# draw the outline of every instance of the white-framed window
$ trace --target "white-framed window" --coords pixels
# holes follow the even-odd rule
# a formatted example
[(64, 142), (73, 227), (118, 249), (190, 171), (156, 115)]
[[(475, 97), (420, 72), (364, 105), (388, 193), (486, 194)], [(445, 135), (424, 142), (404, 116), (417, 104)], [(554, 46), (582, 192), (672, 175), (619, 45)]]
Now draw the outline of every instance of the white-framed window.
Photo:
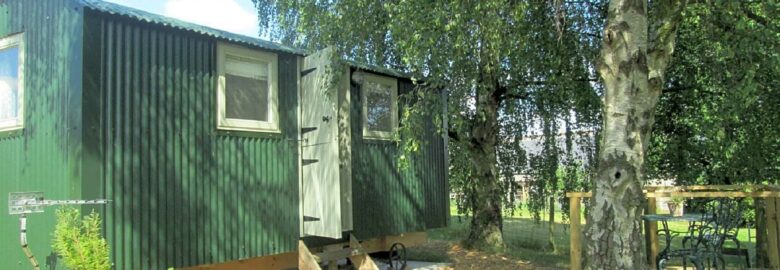
[(217, 129), (261, 132), (280, 132), (278, 122), (278, 56), (272, 53), (257, 51), (238, 46), (220, 43), (217, 47), (217, 72), (218, 76), (217, 91)]
[(24, 45), (23, 34), (20, 33), (0, 38), (0, 132), (20, 129), (24, 127)]
[(381, 76), (370, 74), (365, 74), (365, 79), (362, 85), (363, 123), (363, 136), (368, 138), (389, 140), (394, 139), (397, 131), (398, 123), (398, 86), (395, 78)]

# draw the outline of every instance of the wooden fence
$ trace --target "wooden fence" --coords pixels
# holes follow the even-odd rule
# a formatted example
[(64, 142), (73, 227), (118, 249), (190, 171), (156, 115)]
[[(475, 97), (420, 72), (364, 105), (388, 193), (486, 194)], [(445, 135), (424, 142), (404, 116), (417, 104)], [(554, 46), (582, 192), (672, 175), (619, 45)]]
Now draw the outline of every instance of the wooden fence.
[[(780, 269), (780, 224), (777, 217), (780, 212), (780, 187), (773, 185), (712, 185), (708, 186), (684, 186), (664, 187), (660, 186), (646, 187), (644, 192), (647, 199), (646, 214), (656, 214), (656, 198), (669, 197), (702, 198), (763, 198), (766, 208), (764, 215), (767, 232), (767, 246), (766, 250), (770, 263), (770, 269)], [(570, 246), (570, 269), (575, 270), (582, 269), (582, 258), (583, 246), (582, 235), (581, 204), (582, 198), (589, 198), (593, 195), (589, 192), (570, 192), (566, 194), (570, 201)], [(659, 247), (657, 229), (657, 222), (644, 221), (645, 229), (646, 248), (648, 252), (648, 261), (652, 268), (655, 269), (655, 258), (659, 252)]]

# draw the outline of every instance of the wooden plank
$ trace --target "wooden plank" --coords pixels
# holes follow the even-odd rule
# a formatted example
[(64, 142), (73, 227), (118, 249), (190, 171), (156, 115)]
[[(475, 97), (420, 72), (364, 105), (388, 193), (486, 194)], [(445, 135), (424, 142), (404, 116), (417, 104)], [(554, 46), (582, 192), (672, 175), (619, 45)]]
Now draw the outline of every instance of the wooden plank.
[[(355, 268), (359, 270), (379, 270), (377, 265), (376, 265), (368, 254), (363, 252), (360, 252), (361, 254), (350, 256), (349, 258)], [(350, 248), (354, 250), (359, 251), (363, 251), (362, 247), (358, 240), (352, 235), (350, 235)]]
[(298, 268), (301, 270), (321, 270), (318, 263), (316, 258), (314, 257), (306, 246), (303, 240), (299, 240), (298, 251)]
[(580, 270), (582, 267), (582, 262), (581, 258), (582, 254), (581, 237), (581, 223), (580, 219), (581, 215), (580, 210), (581, 197), (569, 197), (570, 203), (570, 246), (571, 244), (570, 253), (571, 260), (570, 263), (570, 269), (575, 270)]
[[(780, 197), (780, 191), (756, 191), (752, 192), (732, 191), (658, 191), (654, 192), (647, 192), (645, 197), (677, 197), (700, 198), (710, 198), (733, 197), (750, 197), (757, 198)], [(566, 197), (591, 197), (593, 193), (589, 192), (569, 192)]]
[(767, 185), (693, 185), (689, 186), (649, 186), (644, 189), (648, 191), (652, 188), (657, 191), (759, 191), (769, 189)]
[(766, 222), (767, 232), (767, 253), (770, 263), (771, 269), (780, 269), (780, 253), (778, 247), (780, 244), (778, 238), (778, 230), (780, 230), (778, 220), (778, 198), (765, 199), (766, 205), (766, 210), (765, 215), (767, 223)]
[(251, 270), (258, 269), (262, 265), (262, 269), (271, 270), (293, 269), (298, 267), (298, 252), (289, 252), (280, 254), (235, 261), (217, 264), (204, 265), (182, 268), (185, 270)]
[(771, 190), (780, 191), (780, 185), (765, 185), (761, 184), (763, 185), (757, 185), (763, 188), (765, 190)]
[(361, 245), (365, 252), (370, 253), (382, 251), (388, 251), (393, 243), (403, 243), (407, 248), (419, 245), (427, 242), (427, 232), (412, 232), (410, 233), (405, 233), (400, 235), (392, 236), (387, 236), (373, 239), (361, 242)]
[[(317, 257), (312, 254), (302, 241), (299, 241), (299, 250), (304, 251), (299, 255), (299, 251), (240, 260), (216, 264), (202, 265), (182, 268), (188, 270), (244, 270), (259, 269), (276, 270), (300, 268), (301, 269), (320, 269), (318, 263)], [(334, 253), (342, 252), (339, 258), (345, 258), (360, 254), (365, 254), (389, 250), (393, 243), (402, 243), (407, 247), (417, 246), (423, 243), (427, 242), (427, 232), (413, 232), (399, 235), (380, 237), (365, 241), (360, 244), (360, 249), (350, 248), (338, 251), (331, 251), (318, 254), (325, 259), (333, 258)], [(347, 246), (348, 243), (329, 245), (327, 249)], [(305, 266), (299, 266), (300, 259), (306, 259)]]
[[(659, 248), (657, 228), (658, 224), (655, 222), (645, 221), (645, 227), (646, 249), (648, 251), (647, 258), (652, 270), (656, 268), (656, 261), (655, 259), (659, 252)], [(646, 214), (656, 214), (656, 198), (647, 198)]]
[(590, 192), (568, 192), (567, 191), (566, 196), (570, 198), (575, 197), (591, 197), (592, 195), (592, 193)]
[(682, 191), (678, 192), (657, 192), (647, 193), (645, 197), (676, 197), (699, 198), (717, 198), (756, 197), (780, 197), (780, 192), (774, 191), (741, 192), (731, 191), (715, 191), (711, 192), (691, 191)]
[(357, 252), (350, 248), (343, 249), (333, 250), (324, 251), (320, 253), (313, 254), (316, 261), (321, 262), (328, 262), (346, 258), (355, 255), (360, 254), (360, 252)]
[[(780, 197), (780, 186), (772, 185), (718, 185), (700, 186), (649, 186), (643, 189), (644, 193), (653, 195), (647, 197), (670, 197), (674, 196), (691, 197), (722, 197), (726, 196), (747, 197)], [(592, 192), (567, 192), (566, 197), (592, 197)], [(699, 195), (690, 195), (696, 193)]]

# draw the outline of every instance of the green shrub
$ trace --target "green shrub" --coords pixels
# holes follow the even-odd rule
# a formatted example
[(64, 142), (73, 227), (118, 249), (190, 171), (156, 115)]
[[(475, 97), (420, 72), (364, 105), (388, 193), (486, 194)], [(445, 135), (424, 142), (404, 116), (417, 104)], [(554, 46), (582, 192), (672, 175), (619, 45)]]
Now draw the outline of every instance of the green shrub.
[(109, 251), (107, 243), (100, 232), (102, 222), (98, 214), (94, 211), (87, 216), (81, 217), (79, 210), (71, 207), (63, 207), (56, 211), (57, 220), (52, 247), (62, 258), (67, 269), (76, 270), (95, 270), (110, 269)]

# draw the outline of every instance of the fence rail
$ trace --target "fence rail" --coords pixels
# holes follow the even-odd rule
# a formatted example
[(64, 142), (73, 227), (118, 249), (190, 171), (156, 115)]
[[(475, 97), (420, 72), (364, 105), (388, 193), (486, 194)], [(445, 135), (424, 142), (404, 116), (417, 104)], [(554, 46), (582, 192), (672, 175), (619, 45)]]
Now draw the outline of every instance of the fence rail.
[[(766, 209), (764, 216), (766, 223), (767, 247), (766, 251), (770, 262), (770, 269), (780, 269), (780, 222), (778, 222), (778, 214), (780, 210), (780, 187), (773, 185), (717, 185), (705, 186), (700, 185), (696, 186), (654, 186), (646, 187), (644, 191), (647, 201), (645, 214), (656, 214), (656, 198), (669, 197), (708, 198), (764, 198)], [(571, 226), (570, 245), (570, 269), (575, 270), (582, 269), (582, 239), (581, 202), (583, 198), (588, 198), (592, 197), (592, 192), (570, 192), (566, 194), (570, 201), (570, 220)], [(648, 254), (648, 262), (655, 269), (655, 258), (659, 252), (657, 222), (645, 221), (645, 235)]]

